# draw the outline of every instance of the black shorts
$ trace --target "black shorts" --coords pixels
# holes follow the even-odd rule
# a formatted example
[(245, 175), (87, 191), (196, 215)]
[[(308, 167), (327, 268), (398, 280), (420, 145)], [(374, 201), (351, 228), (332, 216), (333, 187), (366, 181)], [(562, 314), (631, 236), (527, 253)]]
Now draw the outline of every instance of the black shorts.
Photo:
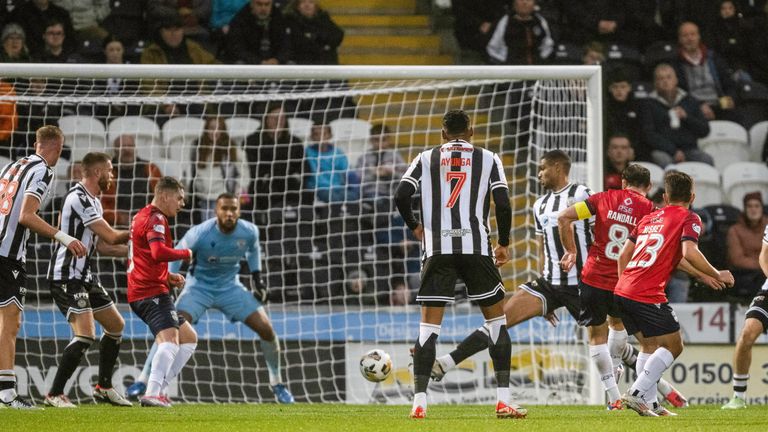
[(14, 303), (20, 310), (24, 309), (25, 298), (26, 294), (26, 283), (27, 275), (25, 265), (20, 261), (14, 260), (4, 257), (0, 257), (0, 307), (6, 306)]
[(113, 300), (101, 284), (97, 281), (86, 282), (79, 280), (70, 280), (63, 283), (60, 281), (50, 281), (49, 286), (51, 294), (55, 303), (68, 320), (71, 314), (78, 314), (88, 312), (96, 312), (110, 307), (114, 304)]
[(581, 316), (578, 323), (583, 326), (598, 326), (606, 322), (608, 315), (618, 318), (622, 318), (614, 299), (613, 291), (610, 291), (591, 286), (580, 280), (579, 287), (579, 291), (581, 310)]
[(502, 300), (506, 294), (499, 272), (490, 256), (474, 255), (456, 255), (436, 255), (426, 259), (421, 274), (421, 285), (416, 301), (421, 303), (425, 306), (443, 306), (454, 301), (455, 286), (459, 278), (463, 280), (466, 286), (468, 298), (482, 306), (490, 306)]
[(542, 276), (532, 281), (527, 282), (519, 286), (519, 288), (538, 298), (542, 301), (542, 316), (549, 314), (561, 307), (565, 307), (573, 318), (578, 321), (580, 316), (580, 303), (578, 286), (570, 285), (553, 285)]
[(675, 313), (668, 303), (657, 304), (637, 302), (614, 294), (614, 300), (616, 303), (624, 325), (627, 331), (630, 335), (639, 332), (645, 337), (652, 337), (675, 333), (680, 330), (678, 319)]
[(745, 315), (745, 318), (753, 318), (759, 320), (763, 326), (763, 333), (768, 332), (768, 292), (762, 290), (757, 292), (752, 301)]
[(134, 313), (146, 323), (155, 337), (160, 331), (171, 328), (179, 328), (185, 321), (184, 317), (177, 314), (173, 300), (169, 294), (163, 294), (161, 295), (131, 302), (130, 306)]

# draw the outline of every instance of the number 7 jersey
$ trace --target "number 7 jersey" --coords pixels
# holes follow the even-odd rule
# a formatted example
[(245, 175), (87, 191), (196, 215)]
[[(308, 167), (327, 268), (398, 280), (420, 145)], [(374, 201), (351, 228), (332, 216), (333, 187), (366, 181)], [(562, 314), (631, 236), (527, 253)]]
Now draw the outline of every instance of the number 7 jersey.
[(589, 250), (588, 257), (581, 274), (581, 280), (588, 285), (604, 290), (613, 291), (618, 281), (618, 270), (617, 261), (623, 245), (639, 221), (654, 210), (654, 204), (644, 196), (632, 190), (623, 189), (621, 190), (610, 190), (592, 195), (584, 202), (590, 214), (595, 216), (594, 241)]
[(671, 274), (682, 258), (682, 241), (698, 241), (702, 224), (698, 215), (689, 209), (679, 206), (667, 206), (644, 217), (628, 238), (635, 243), (634, 252), (616, 286), (615, 294), (638, 302), (657, 304), (666, 303), (665, 286)]
[(498, 156), (493, 152), (477, 147), (463, 140), (454, 140), (421, 153), (414, 159), (401, 181), (409, 183), (421, 194), (421, 218), (424, 229), (424, 259), (434, 255), (459, 254), (470, 254), (492, 256), (491, 243), (489, 239), (490, 225), (488, 221), (491, 196), (492, 191), (498, 188), (508, 188), (502, 164)]

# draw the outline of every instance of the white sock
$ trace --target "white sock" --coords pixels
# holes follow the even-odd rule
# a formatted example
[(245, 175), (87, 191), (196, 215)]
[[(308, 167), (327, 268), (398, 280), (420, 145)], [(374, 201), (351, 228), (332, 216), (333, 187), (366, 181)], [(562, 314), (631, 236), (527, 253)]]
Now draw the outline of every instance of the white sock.
[(154, 342), (148, 354), (143, 368), (137, 380), (146, 384), (148, 380), (151, 368), (152, 361), (157, 351), (158, 343)]
[(613, 363), (612, 363), (608, 345), (606, 344), (602, 344), (600, 345), (589, 345), (589, 352), (593, 362), (597, 368), (601, 381), (608, 396), (609, 402), (613, 403), (621, 398), (613, 372)]
[(608, 342), (607, 343), (612, 363), (614, 368), (619, 366), (622, 362), (622, 355), (628, 340), (628, 334), (626, 330), (614, 330), (609, 328)]
[(497, 387), (497, 402), (500, 402), (506, 405), (509, 405), (510, 399), (510, 388), (508, 387)]
[(275, 339), (272, 341), (266, 341), (262, 340), (260, 343), (261, 348), (267, 364), (270, 384), (272, 386), (282, 383), (281, 374), (280, 347), (277, 335), (275, 335)]
[(158, 348), (152, 362), (151, 369), (147, 386), (146, 396), (159, 396), (165, 379), (168, 375), (177, 355), (179, 351), (179, 346), (171, 342), (158, 343)]
[(438, 357), (436, 360), (439, 362), (445, 372), (446, 372), (454, 368), (456, 365), (454, 360), (450, 354), (446, 354), (446, 355)]
[(426, 392), (419, 392), (421, 393), (416, 393), (414, 394), (413, 405), (413, 409), (414, 409), (419, 406), (421, 406), (426, 412), (427, 406), (427, 397)]
[(674, 357), (670, 351), (660, 346), (648, 359), (645, 363), (642, 372), (638, 372), (638, 378), (629, 390), (629, 394), (640, 394), (646, 401), (650, 401), (646, 397), (650, 398), (649, 392), (653, 391), (652, 398), (656, 399), (656, 384), (661, 377), (664, 371), (670, 367), (674, 360)]
[(197, 345), (196, 343), (186, 343), (180, 345), (176, 356), (165, 378), (159, 394), (166, 394), (166, 390), (170, 382), (178, 375), (194, 353)]
[(424, 323), (420, 323), (419, 330), (419, 343), (422, 347), (433, 333), (439, 336), (441, 328), (441, 326), (432, 324)]
[(747, 385), (749, 378), (749, 374), (742, 375), (738, 374), (734, 374), (733, 377), (734, 396), (738, 397), (745, 400), (746, 396)]

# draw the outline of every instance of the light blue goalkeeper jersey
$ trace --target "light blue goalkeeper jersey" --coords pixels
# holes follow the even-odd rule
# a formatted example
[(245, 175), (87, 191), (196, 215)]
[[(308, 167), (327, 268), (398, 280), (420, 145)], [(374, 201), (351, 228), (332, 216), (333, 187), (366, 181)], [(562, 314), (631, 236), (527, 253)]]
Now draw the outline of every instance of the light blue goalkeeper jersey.
[[(213, 291), (218, 291), (230, 288), (233, 283), (239, 283), (238, 275), (240, 268), (240, 261), (245, 258), (248, 264), (250, 272), (261, 271), (259, 236), (259, 228), (252, 223), (239, 219), (233, 232), (226, 234), (221, 232), (215, 217), (192, 227), (184, 236), (175, 248), (180, 249), (188, 248), (193, 251), (194, 257), (187, 275), (195, 280), (195, 288)], [(182, 261), (176, 261), (169, 264), (169, 272), (178, 272)]]

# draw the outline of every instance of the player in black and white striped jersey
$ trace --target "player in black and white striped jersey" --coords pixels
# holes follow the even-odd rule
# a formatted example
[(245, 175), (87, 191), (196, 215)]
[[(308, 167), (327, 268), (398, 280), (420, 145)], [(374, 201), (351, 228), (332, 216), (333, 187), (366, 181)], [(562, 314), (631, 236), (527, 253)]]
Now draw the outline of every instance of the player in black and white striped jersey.
[(70, 252), (79, 257), (84, 256), (87, 252), (85, 247), (80, 241), (54, 228), (37, 215), (40, 204), (46, 196), (53, 177), (52, 167), (58, 162), (63, 146), (64, 138), (60, 128), (53, 126), (44, 126), (36, 131), (35, 153), (5, 166), (0, 172), (0, 403), (10, 408), (23, 409), (35, 408), (30, 402), (18, 396), (15, 391), (16, 377), (14, 371), (16, 340), (24, 304), (26, 277), (25, 263), (26, 259), (26, 244), (30, 230), (40, 235), (54, 239), (63, 244)]
[(95, 330), (94, 319), (100, 323), (104, 332), (99, 343), (99, 380), (93, 392), (94, 399), (120, 406), (131, 406), (130, 402), (112, 387), (111, 377), (119, 352), (124, 322), (112, 299), (90, 270), (90, 262), (93, 254), (97, 251), (102, 255), (127, 257), (128, 249), (129, 231), (114, 230), (103, 218), (103, 211), (99, 197), (101, 193), (107, 190), (114, 179), (111, 158), (105, 153), (92, 152), (85, 155), (82, 160), (83, 179), (72, 186), (65, 197), (61, 213), (61, 226), (66, 234), (81, 240), (89, 253), (82, 257), (75, 256), (67, 249), (58, 244), (50, 260), (48, 275), (50, 291), (55, 303), (73, 328), (74, 337), (64, 350), (53, 382), (45, 400), (46, 405), (59, 408), (75, 408), (64, 392), (65, 385), (74, 372), (88, 348), (95, 342)]
[[(469, 141), (474, 133), (469, 118), (463, 110), (452, 110), (443, 116), (442, 145), (425, 151), (418, 155), (404, 175), (395, 195), (397, 208), (424, 248), (424, 257), (421, 284), (417, 299), (422, 305), (422, 317), (418, 340), (414, 348), (414, 370), (415, 392), (411, 418), (420, 419), (426, 417), (426, 391), (436, 353), (436, 341), (439, 335), (445, 305), (454, 301), (454, 290), (458, 277), (465, 282), (469, 298), (479, 304), (486, 320), (483, 328), (498, 383), (496, 413), (498, 418), (525, 417), (526, 411), (512, 402), (509, 387), (511, 344), (506, 328), (503, 310), (504, 288), (497, 267), (509, 261), (509, 233), (511, 225), (511, 212), (507, 185), (500, 159), (493, 152), (473, 146)], [(498, 229), (498, 245), (493, 249), (489, 236), (490, 229), (488, 218), (491, 194), (495, 203)], [(415, 218), (411, 205), (411, 197), (418, 192), (421, 196), (422, 224)]]
[[(560, 211), (575, 203), (586, 199), (592, 193), (587, 187), (569, 182), (570, 158), (566, 153), (560, 150), (552, 150), (544, 154), (540, 161), (538, 176), (540, 184), (547, 193), (536, 200), (533, 210), (537, 234), (540, 238), (540, 254), (541, 276), (520, 286), (513, 296), (504, 304), (507, 329), (536, 316), (544, 316), (555, 325), (556, 318), (553, 311), (564, 306), (577, 321), (581, 318), (577, 274), (575, 266), (569, 273), (563, 273), (560, 267), (560, 262), (565, 252), (559, 237), (557, 220)], [(432, 374), (433, 378), (439, 380), (451, 369), (465, 359), (484, 349), (487, 345), (487, 338), (482, 329), (478, 329), (458, 345), (454, 351), (437, 359), (433, 366)], [(592, 237), (588, 219), (573, 228), (579, 240), (577, 251), (577, 262), (584, 263)]]

